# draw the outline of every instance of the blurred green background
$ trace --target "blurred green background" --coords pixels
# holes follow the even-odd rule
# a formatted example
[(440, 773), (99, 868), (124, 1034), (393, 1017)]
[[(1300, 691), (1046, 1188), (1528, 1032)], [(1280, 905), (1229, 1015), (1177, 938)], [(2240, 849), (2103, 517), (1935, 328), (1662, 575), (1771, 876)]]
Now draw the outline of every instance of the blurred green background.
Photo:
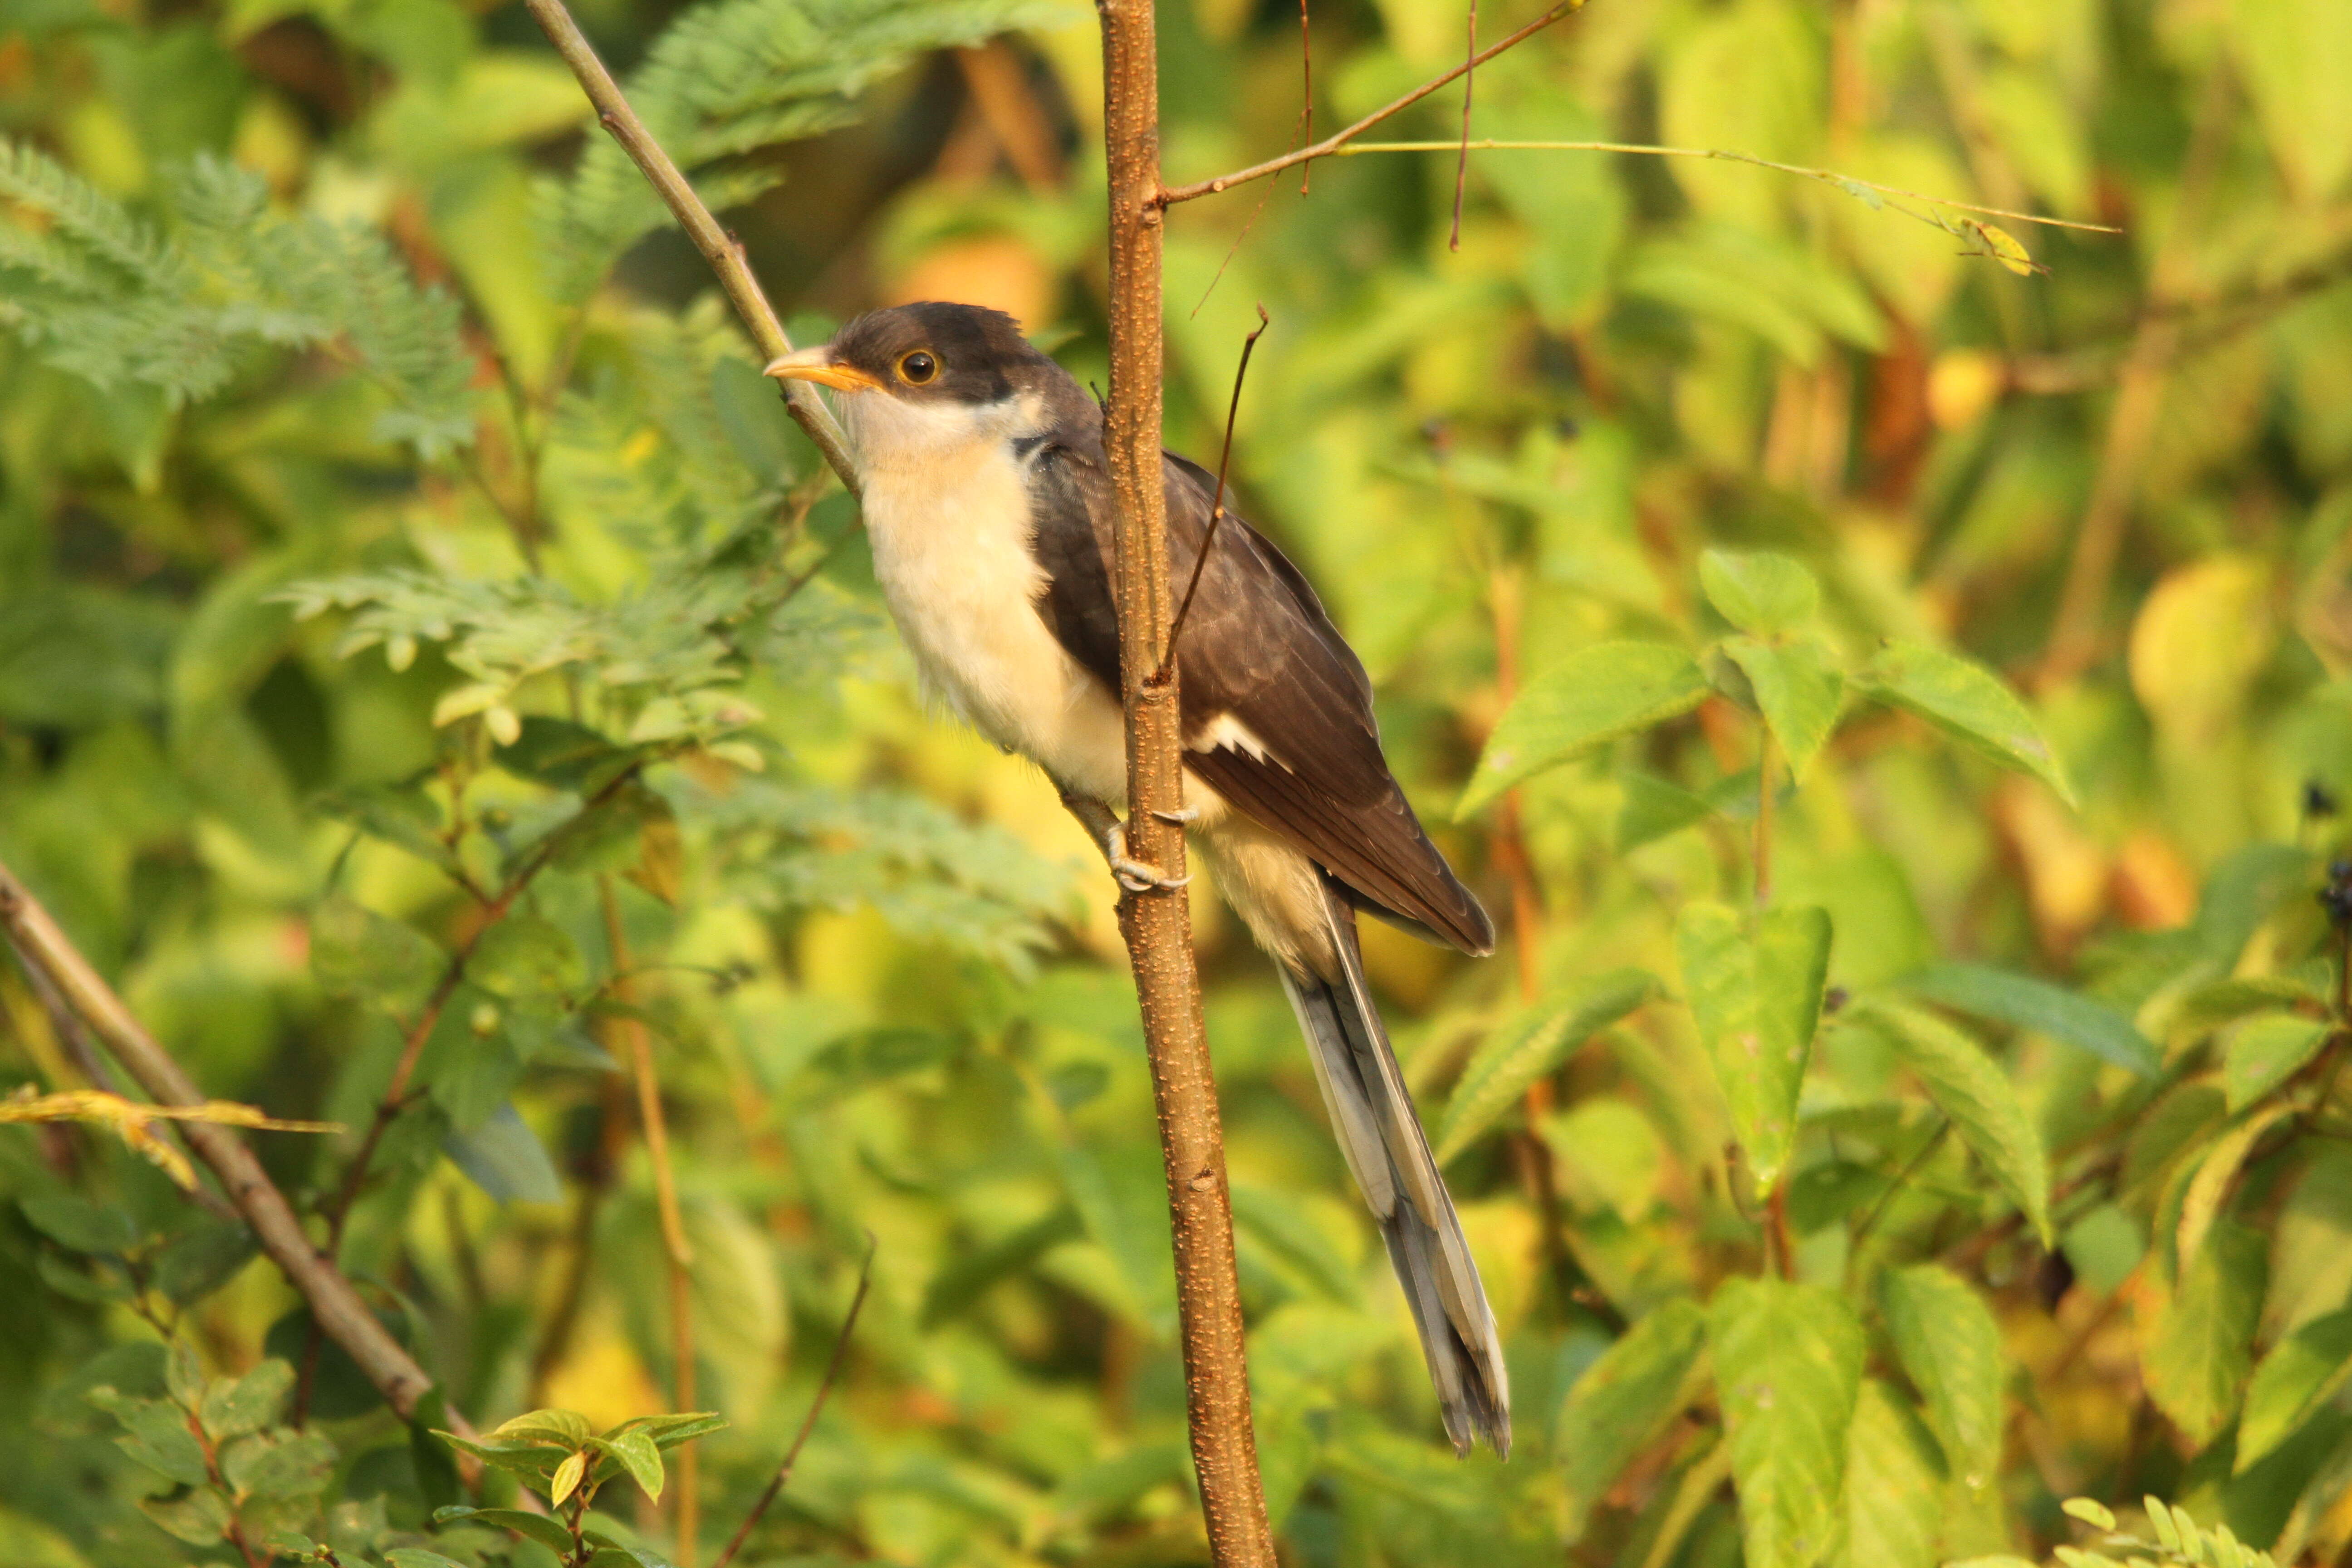
[[(1234, 446), (1241, 507), (1303, 565), (1370, 669), (1397, 773), (1506, 935), (1483, 963), (1368, 927), (1370, 964), (1433, 1127), (1470, 1061), (1633, 967), (1664, 992), (1591, 1038), (1545, 1037), (1524, 1079), (1464, 1126), (1449, 1171), (1510, 1352), (1520, 1444), (1508, 1465), (1446, 1454), (1407, 1318), (1339, 1159), (1274, 976), (1213, 898), (1194, 902), (1229, 1146), (1266, 1489), (1290, 1563), (1905, 1568), (2070, 1541), (2063, 1498), (2164, 1496), (2286, 1559), (2333, 1563), (2350, 1542), (2352, 1118), (2336, 1107), (2322, 879), (2352, 770), (2352, 8), (2336, 0), (1595, 0), (1475, 77), (1475, 135), (1720, 148), (2121, 234), (1995, 222), (2036, 264), (2013, 269), (1958, 209), (1731, 163), (1550, 151), (1472, 153), (1455, 249), (1451, 152), (1350, 156), (1176, 208), (1167, 229), (1170, 445), (1213, 457), (1244, 331), (1268, 310)], [(879, 605), (853, 510), (757, 375), (751, 350), (520, 6), (494, 0), (0, 0), (0, 852), (209, 1092), (352, 1131), (255, 1137), (297, 1205), (326, 1213), (414, 1030), (422, 1052), (341, 1245), (344, 1265), (477, 1423), (564, 1405), (602, 1426), (674, 1406), (662, 1227), (625, 1067), (642, 1043), (659, 1068), (691, 1266), (698, 1400), (734, 1424), (699, 1444), (700, 1560), (736, 1525), (802, 1416), (870, 1244), (874, 1285), (842, 1385), (745, 1563), (1140, 1563), (1199, 1562), (1151, 1097), (1105, 875), (1041, 776), (925, 710)], [(1893, 711), (1862, 708), (1776, 805), (1772, 896), (1831, 912), (1830, 984), (1865, 999), (1955, 963), (2042, 984), (1972, 1005), (1943, 973), (2055, 1192), (2046, 1249), (1943, 1094), (1868, 1027), (1830, 1026), (1814, 1054), (1780, 1215), (1790, 1271), (1856, 1324), (1842, 1403), (1794, 1543), (1740, 1516), (1693, 1310), (1768, 1256), (1675, 955), (1680, 910), (1748, 896), (1759, 729), (1736, 680), (1687, 716), (1580, 755), (1455, 825), (1453, 805), (1512, 692), (1607, 638), (1695, 646), (1725, 631), (1696, 571), (1704, 549), (1782, 552), (1822, 584), (1814, 634), (1850, 665), (1892, 637), (1965, 651), (2020, 688), (2079, 791), (2079, 807)], [(1099, 41), (1084, 7), (1021, 0), (583, 0), (579, 19), (737, 233), (798, 342), (877, 303), (955, 298), (1008, 309), (1084, 381), (1105, 379)], [(234, 1560), (140, 1517), (157, 1479), (119, 1450), (89, 1386), (161, 1393), (160, 1321), (220, 1374), (302, 1352), (299, 1300), (266, 1261), (99, 1128), (0, 1128), (0, 1557), (61, 1566)], [(1300, 14), (1287, 4), (1171, 0), (1159, 10), (1167, 176), (1195, 180), (1278, 153), (1302, 134)], [(355, 1563), (424, 1531), (446, 1479), (332, 1355), (310, 1394), (334, 1462), (309, 1493)], [(1459, 58), (1465, 16), (1454, 0), (1328, 0), (1312, 7), (1313, 134), (1326, 134)], [(48, 1090), (89, 1075), (21, 973), (0, 966), (0, 1076)], [(1961, 1296), (1951, 1342), (1909, 1338), (1882, 1276), (1934, 1260)], [(2235, 1046), (2247, 1017), (2316, 1021), (2277, 1075)], [(677, 1519), (614, 1490), (600, 1501), (683, 1562)], [(436, 1542), (467, 1563), (554, 1559), (479, 1530)], [(1456, 136), (1452, 88), (1376, 134)], [(69, 1194), (130, 1222), (105, 1246), (58, 1218)], [(552, 857), (481, 941), (487, 900), (548, 843)], [(475, 960), (439, 1011), (422, 1011), (453, 951)], [(1480, 15), (1486, 39), (1535, 14), (1515, 2)]]

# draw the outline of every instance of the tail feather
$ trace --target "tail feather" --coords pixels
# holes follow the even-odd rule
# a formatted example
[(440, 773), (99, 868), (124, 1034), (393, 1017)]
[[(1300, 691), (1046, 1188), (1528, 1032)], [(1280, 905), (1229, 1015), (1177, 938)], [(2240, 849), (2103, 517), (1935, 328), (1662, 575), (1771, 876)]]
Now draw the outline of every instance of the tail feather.
[(1506, 1456), (1510, 1445), (1507, 1378), (1494, 1320), (1460, 1225), (1382, 1026), (1366, 989), (1353, 910), (1334, 889), (1325, 899), (1342, 976), (1334, 984), (1277, 965), (1310, 1048), (1310, 1057), (1343, 1153), (1381, 1230), (1394, 1268), (1413, 1315), (1448, 1434), (1458, 1453), (1465, 1454), (1479, 1436)]

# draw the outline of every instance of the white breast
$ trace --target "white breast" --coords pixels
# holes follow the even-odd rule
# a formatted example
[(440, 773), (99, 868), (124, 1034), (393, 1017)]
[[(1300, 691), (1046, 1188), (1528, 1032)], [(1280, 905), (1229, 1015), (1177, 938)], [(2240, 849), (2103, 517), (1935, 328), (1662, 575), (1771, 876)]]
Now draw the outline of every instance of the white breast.
[(1016, 406), (909, 405), (884, 394), (842, 398), (844, 422), (858, 458), (864, 510), (877, 580), (928, 689), (992, 742), (1036, 761), (1058, 784), (1108, 801), (1122, 798), (1126, 790), (1122, 719), (1111, 694), (1063, 649), (1035, 609), (1047, 584), (1030, 550), (1034, 528), (1025, 476), (1009, 444), (1013, 434), (1034, 422)]

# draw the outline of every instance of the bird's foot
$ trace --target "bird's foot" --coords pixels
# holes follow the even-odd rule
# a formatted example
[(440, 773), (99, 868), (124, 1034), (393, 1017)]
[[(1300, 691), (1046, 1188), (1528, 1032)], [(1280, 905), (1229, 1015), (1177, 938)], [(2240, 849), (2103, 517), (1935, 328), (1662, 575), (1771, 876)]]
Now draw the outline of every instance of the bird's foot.
[(1135, 894), (1171, 891), (1186, 887), (1192, 879), (1190, 874), (1171, 879), (1157, 867), (1133, 859), (1128, 853), (1124, 826), (1117, 826), (1108, 830), (1103, 848), (1112, 874), (1123, 889)]
[(1160, 821), (1174, 826), (1188, 826), (1198, 821), (1201, 815), (1198, 807), (1184, 807), (1177, 810), (1154, 809), (1150, 814)]

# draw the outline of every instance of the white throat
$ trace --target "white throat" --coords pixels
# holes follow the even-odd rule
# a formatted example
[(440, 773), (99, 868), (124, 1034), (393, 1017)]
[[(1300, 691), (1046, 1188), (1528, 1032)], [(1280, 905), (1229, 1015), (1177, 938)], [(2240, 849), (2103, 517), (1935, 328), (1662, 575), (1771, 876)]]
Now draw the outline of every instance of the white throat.
[(863, 488), (862, 503), (878, 584), (928, 690), (991, 742), (1038, 763), (1057, 784), (1109, 800), (1126, 793), (1122, 715), (1108, 691), (1064, 650), (1036, 610), (1048, 581), (1036, 561), (1028, 466), (1013, 443), (1045, 427), (1042, 403), (1033, 395), (980, 405), (933, 400), (902, 400), (877, 390), (840, 398), (842, 421)]

